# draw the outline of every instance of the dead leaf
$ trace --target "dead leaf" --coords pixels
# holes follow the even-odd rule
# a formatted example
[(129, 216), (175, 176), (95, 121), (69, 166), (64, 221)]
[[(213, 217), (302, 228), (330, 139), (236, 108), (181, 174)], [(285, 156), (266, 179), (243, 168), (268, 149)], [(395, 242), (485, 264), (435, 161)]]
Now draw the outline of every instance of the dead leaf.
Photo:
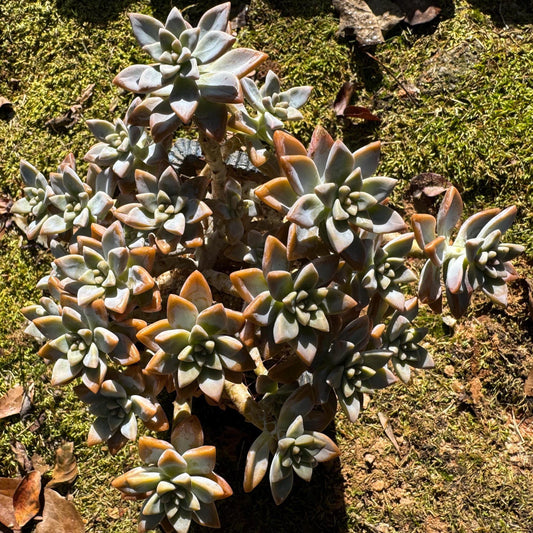
[(379, 117), (375, 115), (366, 107), (358, 106), (350, 105), (352, 106), (347, 106), (344, 112), (344, 117), (354, 118), (358, 118), (367, 121), (376, 121), (378, 122), (382, 120)]
[(36, 453), (34, 453), (31, 457), (30, 459), (33, 466), (35, 470), (39, 471), (42, 474), (44, 474), (51, 470), (51, 468), (45, 461), (43, 457)]
[(435, 0), (333, 0), (333, 6), (340, 14), (339, 34), (346, 38), (355, 37), (362, 46), (374, 46), (384, 42), (384, 34), (399, 23), (404, 21), (411, 25), (416, 25), (426, 23), (432, 20), (440, 13), (441, 9), (434, 5)]
[(31, 461), (29, 457), (25, 446), (21, 443), (17, 441), (11, 444), (11, 448), (19, 465), (23, 473), (28, 473), (34, 469)]
[(23, 409), (27, 410), (28, 402), (31, 406), (31, 401), (33, 397), (33, 384), (31, 384), (26, 391), (24, 387), (19, 385), (9, 390), (0, 400), (0, 419), (19, 414)]
[(333, 104), (333, 108), (337, 116), (342, 116), (345, 110), (348, 105), (354, 90), (354, 82), (348, 81), (343, 84), (341, 88), (336, 95), (335, 100)]
[(47, 487), (44, 490), (44, 500), (43, 521), (38, 524), (35, 529), (35, 533), (84, 533), (85, 526), (81, 517), (73, 504), (51, 489)]
[(386, 435), (389, 439), (400, 456), (402, 456), (402, 452), (394, 434), (392, 427), (389, 422), (389, 419), (387, 415), (381, 412), (378, 412), (378, 417), (381, 424), (384, 430)]
[(16, 520), (13, 507), (13, 501), (12, 496), (8, 496), (0, 493), (0, 525), (5, 526), (11, 530), (16, 526)]
[(441, 13), (441, 8), (434, 5), (434, 0), (394, 0), (406, 14), (405, 21), (412, 26), (427, 23), (436, 18)]
[(0, 97), (0, 119), (2, 120), (9, 121), (13, 118), (15, 113), (14, 112), (12, 103), (7, 99), (4, 97)]
[(84, 103), (89, 100), (93, 93), (95, 84), (90, 84), (82, 93), (71, 107), (65, 113), (59, 117), (55, 117), (49, 120), (45, 124), (46, 126), (54, 130), (68, 129), (74, 126), (80, 119)]
[(529, 397), (533, 397), (533, 367), (532, 367), (526, 380), (524, 385), (525, 395)]
[(75, 457), (73, 453), (74, 447), (73, 443), (67, 442), (56, 450), (56, 460), (51, 479), (47, 486), (50, 488), (65, 483), (72, 483), (78, 475), (78, 469)]
[(440, 194), (444, 193), (451, 184), (446, 178), (439, 174), (429, 172), (416, 175), (410, 181), (409, 192), (413, 199), (413, 206), (418, 213), (425, 213), (436, 214), (438, 197)]
[(339, 34), (346, 38), (355, 37), (362, 46), (373, 46), (384, 42), (384, 33), (392, 28), (405, 18), (405, 14), (395, 3), (390, 0), (333, 0), (333, 6), (340, 14)]
[(0, 495), (9, 496), (11, 499), (17, 487), (20, 483), (22, 478), (18, 477), (16, 478), (0, 478)]
[(15, 518), (18, 525), (22, 527), (32, 519), (39, 512), (40, 508), (41, 478), (41, 474), (36, 471), (32, 471), (24, 477), (16, 489), (13, 498), (13, 505)]

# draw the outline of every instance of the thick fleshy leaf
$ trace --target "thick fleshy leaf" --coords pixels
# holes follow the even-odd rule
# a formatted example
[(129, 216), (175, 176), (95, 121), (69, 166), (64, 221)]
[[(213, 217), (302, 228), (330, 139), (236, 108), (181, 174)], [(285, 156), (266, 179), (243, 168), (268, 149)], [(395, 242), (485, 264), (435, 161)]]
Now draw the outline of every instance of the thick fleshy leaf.
[(211, 31), (225, 31), (227, 26), (231, 4), (230, 2), (225, 2), (210, 9), (203, 14), (198, 23), (198, 29), (199, 27), (202, 35)]
[(306, 228), (310, 228), (317, 225), (324, 213), (324, 203), (314, 194), (305, 194), (296, 201), (289, 211), (286, 216), (288, 220)]
[(153, 17), (137, 13), (130, 13), (129, 15), (130, 21), (134, 35), (141, 46), (149, 45), (159, 41), (159, 30), (164, 27), (162, 23)]
[(379, 162), (381, 142), (377, 141), (369, 144), (357, 150), (353, 154), (354, 164), (354, 168), (359, 167), (364, 178), (371, 176), (374, 176)]
[(187, 279), (184, 283), (179, 295), (194, 304), (199, 312), (211, 306), (213, 302), (212, 294), (208, 283), (203, 275), (198, 271), (194, 271)]
[(278, 239), (271, 235), (269, 235), (265, 242), (264, 252), (262, 265), (264, 274), (267, 274), (272, 271), (289, 271), (289, 263), (287, 259), (287, 249)]
[(252, 444), (247, 454), (245, 472), (243, 485), (245, 492), (250, 492), (259, 484), (264, 477), (268, 468), (270, 449), (270, 444), (272, 440), (272, 435), (268, 432), (264, 431), (259, 436)]
[(436, 220), (437, 222), (437, 234), (449, 237), (460, 218), (463, 208), (463, 203), (460, 195), (457, 189), (452, 186), (447, 191), (444, 197), (438, 212)]
[(371, 207), (368, 211), (370, 215), (373, 227), (373, 232), (378, 234), (385, 233), (391, 233), (401, 231), (406, 228), (405, 223), (399, 213), (387, 206), (380, 204), (378, 204)]
[(347, 249), (354, 240), (355, 236), (353, 231), (347, 222), (343, 221), (336, 221), (331, 217), (326, 218), (326, 229), (329, 242), (335, 252), (340, 254), (343, 250)]
[(299, 332), (299, 325), (295, 316), (283, 309), (277, 316), (274, 322), (273, 329), (273, 334), (274, 342), (278, 344), (289, 341), (297, 337)]
[(250, 303), (255, 297), (264, 292), (269, 290), (268, 286), (263, 273), (259, 268), (250, 268), (230, 273), (230, 279), (233, 285), (241, 297), (246, 303)]
[[(149, 81), (152, 80), (152, 74), (155, 74), (155, 68), (149, 65), (132, 65), (123, 70), (114, 78), (113, 83), (124, 89), (137, 93), (148, 93), (155, 89), (160, 87), (160, 85), (150, 86)], [(160, 75), (157, 79), (160, 81)]]
[(433, 216), (426, 214), (414, 214), (411, 219), (414, 235), (419, 246), (422, 250), (428, 244), (436, 238), (436, 221)]
[(313, 161), (305, 155), (289, 155), (280, 157), (280, 164), (292, 188), (297, 195), (301, 196), (308, 193), (312, 193), (314, 189), (320, 182), (320, 177), (317, 169)]
[(202, 428), (200, 422), (196, 416), (188, 416), (174, 427), (172, 431), (171, 438), (172, 445), (179, 453), (183, 454), (189, 450), (203, 446), (204, 438)]
[(284, 177), (280, 177), (269, 181), (266, 183), (256, 188), (254, 192), (258, 198), (270, 207), (283, 214), (286, 214), (298, 198), (291, 186), (288, 179)]
[(231, 73), (240, 78), (244, 77), (253, 70), (268, 57), (265, 53), (245, 48), (236, 48), (229, 51), (213, 62), (200, 66), (200, 72), (226, 72)]
[(186, 78), (176, 78), (172, 91), (169, 98), (169, 103), (172, 110), (179, 118), (185, 124), (189, 123), (197, 108), (200, 95), (197, 84), (194, 80)]
[(202, 64), (210, 62), (214, 60), (222, 54), (232, 46), (236, 39), (231, 35), (223, 31), (214, 30), (201, 35), (194, 52), (194, 56)]
[(214, 470), (216, 458), (216, 448), (213, 446), (202, 446), (189, 450), (183, 453), (183, 459), (188, 463), (187, 472), (191, 475), (208, 475)]
[(342, 142), (338, 140), (334, 144), (331, 149), (327, 160), (324, 172), (324, 181), (335, 183), (340, 186), (350, 174), (354, 168), (354, 162), (352, 154)]

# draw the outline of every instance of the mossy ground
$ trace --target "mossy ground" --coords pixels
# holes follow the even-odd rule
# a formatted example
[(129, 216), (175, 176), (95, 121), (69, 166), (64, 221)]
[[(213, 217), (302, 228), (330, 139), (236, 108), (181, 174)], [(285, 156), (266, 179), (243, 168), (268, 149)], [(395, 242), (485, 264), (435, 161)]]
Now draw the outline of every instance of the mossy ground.
[[(341, 461), (318, 469), (311, 484), (302, 486), (279, 509), (272, 503), (266, 486), (244, 496), (236, 470), (242, 467), (246, 438), (235, 429), (224, 432), (211, 429), (213, 440), (225, 439), (232, 453), (219, 455), (219, 471), (231, 481), (237, 495), (219, 506), (224, 532), (302, 531), (423, 532), (529, 532), (533, 523), (533, 421), (531, 401), (524, 397), (523, 383), (533, 364), (531, 329), (525, 284), (516, 281), (511, 287), (511, 308), (504, 312), (477, 299), (473, 311), (450, 332), (430, 313), (420, 318), (431, 328), (430, 344), (437, 368), (418, 375), (408, 387), (397, 386), (376, 396), (355, 426), (338, 417), (335, 434), (342, 450)], [(490, 206), (518, 205), (520, 215), (510, 237), (528, 248), (518, 271), (523, 278), (532, 277), (533, 239), (533, 144), (533, 12), (522, 3), (461, 0), (446, 3), (441, 21), (428, 29), (399, 28), (370, 55), (335, 38), (338, 22), (328, 1), (253, 0), (248, 25), (239, 31), (240, 43), (267, 51), (271, 67), (283, 78), (286, 86), (302, 84), (315, 86), (304, 121), (293, 128), (305, 143), (318, 122), (353, 148), (375, 139), (383, 140), (381, 174), (399, 178), (402, 192), (412, 177), (422, 172), (439, 172), (462, 190), (469, 212)], [(31, 2), (4, 0), (0, 7), (0, 95), (13, 101), (14, 119), (0, 122), (0, 190), (15, 197), (19, 190), (18, 162), (23, 157), (46, 173), (53, 170), (70, 150), (80, 158), (93, 142), (82, 119), (119, 117), (130, 100), (110, 84), (121, 67), (144, 59), (131, 34), (125, 12), (138, 11), (164, 17), (173, 3), (169, 0), (87, 0), (35, 0)], [(34, 284), (47, 271), (49, 259), (38, 246), (27, 245), (13, 229), (2, 238), (0, 258), (0, 395), (17, 383), (35, 382), (34, 408), (23, 421), (15, 417), (0, 422), (0, 476), (17, 475), (17, 465), (10, 444), (17, 441), (53, 465), (54, 449), (64, 440), (74, 442), (81, 473), (72, 490), (74, 500), (92, 533), (123, 533), (135, 531), (136, 505), (125, 502), (108, 486), (111, 479), (136, 462), (134, 446), (129, 446), (113, 459), (101, 448), (87, 448), (84, 443), (90, 420), (68, 387), (56, 392), (49, 386), (49, 372), (36, 355), (36, 346), (22, 335), (20, 307), (39, 299)], [(357, 85), (352, 103), (369, 108), (381, 118), (381, 123), (337, 121), (331, 108), (337, 89), (349, 79)], [(81, 108), (79, 121), (67, 129), (53, 130), (44, 123), (65, 113), (93, 82), (93, 95)], [(399, 453), (386, 437), (377, 417), (379, 410), (388, 416), (399, 446)], [(188, 10), (192, 18), (216, 2), (200, 2)], [(397, 208), (408, 210), (408, 199), (401, 192), (393, 199)], [(182, 9), (187, 2), (173, 2)]]

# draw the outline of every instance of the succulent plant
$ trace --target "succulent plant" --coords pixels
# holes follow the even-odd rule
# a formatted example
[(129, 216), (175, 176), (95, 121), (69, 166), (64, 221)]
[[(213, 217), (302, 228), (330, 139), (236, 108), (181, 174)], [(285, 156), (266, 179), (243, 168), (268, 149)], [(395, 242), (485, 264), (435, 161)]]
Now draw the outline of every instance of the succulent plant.
[(318, 398), (322, 403), (326, 403), (330, 394), (334, 391), (341, 407), (350, 421), (355, 422), (360, 412), (364, 393), (369, 393), (388, 386), (396, 381), (395, 377), (386, 367), (393, 353), (387, 349), (368, 349), (370, 337), (370, 325), (368, 316), (364, 315), (347, 324), (340, 333), (336, 335), (335, 340), (318, 354), (313, 377), (313, 382)]
[(171, 294), (168, 299), (167, 318), (156, 322), (146, 327), (137, 334), (138, 339), (156, 353), (146, 365), (146, 372), (150, 373), (174, 375), (178, 393), (184, 397), (194, 392), (198, 388), (211, 399), (218, 402), (222, 394), (226, 377), (240, 382), (240, 373), (252, 367), (251, 360), (242, 343), (235, 335), (242, 327), (244, 320), (240, 312), (227, 309), (220, 303), (214, 305), (210, 288), (200, 271), (195, 271), (187, 279), (178, 295)]
[(21, 175), (26, 185), (24, 189), (25, 197), (17, 201), (12, 207), (12, 212), (29, 218), (30, 222), (26, 229), (26, 233), (29, 239), (33, 239), (39, 236), (54, 236), (76, 228), (89, 228), (92, 223), (103, 221), (114, 204), (114, 200), (103, 190), (94, 190), (80, 179), (75, 170), (75, 161), (73, 155), (69, 154), (60, 165), (57, 173), (51, 173), (49, 181), (34, 167), (25, 161), (21, 162)]
[[(361, 253), (357, 229), (379, 234), (403, 230), (405, 225), (399, 214), (383, 203), (394, 188), (396, 180), (384, 177), (372, 177), (378, 165), (380, 143), (373, 143), (358, 150), (352, 154), (341, 141), (334, 141), (323, 128), (317, 127), (314, 132), (308, 152), (299, 141), (285, 132), (279, 131), (274, 132), (274, 142), (280, 165), (286, 177), (276, 178), (257, 188), (255, 193), (263, 202), (285, 215), (289, 221), (305, 229), (319, 228), (321, 236), (335, 253), (348, 252), (350, 257)], [(289, 251), (297, 244), (289, 240)], [(357, 248), (349, 253), (351, 247)]]
[(401, 285), (417, 281), (417, 276), (405, 265), (405, 259), (412, 247), (414, 236), (411, 232), (399, 236), (386, 243), (384, 246), (380, 246), (381, 239), (377, 239), (372, 243), (375, 250), (367, 254), (369, 263), (361, 277), (360, 286), (366, 290), (366, 300), (358, 303), (368, 303), (370, 297), (377, 293), (389, 305), (400, 311), (404, 309), (405, 297), (401, 289)]
[(195, 28), (186, 22), (177, 8), (171, 10), (164, 24), (150, 16), (139, 14), (130, 15), (134, 35), (143, 48), (155, 62), (149, 65), (135, 65), (128, 67), (118, 74), (113, 83), (133, 92), (150, 95), (136, 109), (131, 118), (131, 124), (149, 125), (156, 141), (162, 140), (173, 132), (180, 123), (188, 124), (194, 116), (200, 128), (216, 140), (222, 140), (226, 129), (228, 110), (226, 104), (242, 103), (243, 97), (239, 79), (251, 71), (266, 58), (266, 54), (245, 48), (231, 49), (235, 41), (234, 37), (225, 31), (228, 23), (230, 3), (226, 2), (209, 10), (203, 15)]
[(137, 436), (137, 416), (147, 428), (156, 431), (166, 431), (169, 427), (168, 421), (163, 409), (155, 398), (161, 389), (161, 385), (152, 391), (147, 383), (152, 378), (142, 375), (139, 369), (132, 369), (137, 371), (126, 373), (110, 373), (113, 379), (106, 379), (96, 393), (83, 385), (75, 387), (75, 393), (88, 407), (90, 413), (96, 417), (89, 431), (87, 442), (89, 446), (103, 443), (107, 444), (111, 453), (115, 454), (125, 445), (128, 440), (135, 441)]
[(273, 71), (268, 70), (263, 87), (258, 88), (255, 82), (249, 77), (241, 78), (241, 84), (246, 101), (254, 112), (251, 116), (244, 105), (233, 105), (233, 115), (230, 123), (233, 128), (246, 134), (248, 139), (252, 141), (252, 160), (257, 166), (261, 166), (266, 160), (265, 149), (262, 144), (273, 145), (273, 132), (284, 128), (284, 122), (299, 120), (303, 119), (303, 115), (298, 110), (308, 100), (312, 87), (308, 86), (294, 87), (282, 92), (279, 78)]
[(281, 407), (275, 428), (271, 431), (265, 430), (259, 435), (250, 448), (247, 458), (244, 481), (244, 488), (246, 492), (252, 491), (263, 479), (268, 469), (269, 455), (273, 455), (269, 473), (269, 478), (271, 490), (275, 503), (279, 505), (288, 497), (293, 485), (294, 473), (306, 481), (310, 481), (313, 470), (318, 463), (327, 461), (337, 457), (340, 453), (339, 449), (329, 437), (318, 431), (306, 428), (305, 419), (314, 407), (313, 391), (310, 385), (305, 385), (296, 389), (290, 394)]
[(136, 98), (129, 107), (123, 120), (118, 118), (112, 123), (104, 120), (92, 119), (86, 122), (91, 132), (100, 142), (93, 146), (84, 157), (85, 160), (94, 163), (103, 169), (108, 167), (120, 178), (129, 182), (133, 181), (137, 169), (157, 173), (160, 166), (168, 164), (168, 160), (166, 146), (162, 143), (155, 143), (145, 128), (128, 124), (129, 116), (140, 103), (142, 99)]
[(471, 216), (461, 225), (452, 243), (452, 233), (460, 218), (463, 205), (459, 192), (454, 187), (450, 187), (443, 200), (436, 219), (428, 214), (413, 214), (412, 223), (417, 242), (429, 258), (422, 271), (419, 282), (419, 297), (422, 302), (427, 302), (437, 309), (441, 307), (440, 273), (443, 272), (448, 304), (453, 315), (458, 318), (465, 313), (473, 292), (480, 289), (494, 302), (501, 305), (507, 305), (507, 282), (515, 278), (515, 270), (509, 261), (523, 252), (524, 246), (501, 242), (502, 236), (512, 224), (516, 216), (516, 207), (512, 206), (502, 211), (498, 209), (488, 209)]
[(28, 218), (29, 222), (25, 228), (25, 232), (28, 239), (32, 240), (38, 237), (42, 226), (48, 217), (49, 197), (53, 194), (52, 190), (43, 174), (25, 160), (22, 160), (20, 164), (20, 174), (24, 183), (24, 197), (16, 201), (11, 208), (11, 212), (17, 215)]
[(417, 328), (412, 325), (418, 313), (418, 302), (417, 298), (412, 298), (406, 302), (404, 311), (394, 311), (386, 328), (381, 336), (382, 348), (392, 353), (391, 362), (395, 373), (404, 383), (408, 383), (411, 376), (411, 368), (429, 369), (434, 366), (433, 359), (426, 349), (418, 343), (424, 338), (428, 331), (426, 327)]
[(137, 203), (128, 203), (117, 208), (114, 212), (114, 216), (124, 224), (138, 230), (152, 239), (160, 251), (165, 254), (175, 251), (177, 246), (181, 243), (186, 247), (195, 247), (202, 244), (203, 234), (202, 221), (212, 214), (211, 209), (200, 198), (204, 197), (207, 186), (207, 179), (203, 177), (190, 178), (181, 183), (174, 170), (169, 165), (159, 178), (149, 173), (138, 170), (135, 177)]
[(203, 434), (198, 418), (191, 416), (180, 423), (173, 430), (170, 443), (150, 437), (140, 437), (139, 442), (139, 454), (146, 466), (136, 467), (113, 481), (112, 485), (128, 496), (146, 500), (143, 505), (140, 516), (139, 531), (143, 532), (156, 528), (159, 523), (165, 522), (178, 533), (187, 533), (192, 520), (203, 526), (214, 527), (221, 527), (214, 502), (232, 495), (232, 490), (225, 480), (213, 472), (215, 465), (216, 453), (215, 446), (203, 446)]
[(40, 333), (40, 338), (46, 341), (38, 353), (44, 359), (53, 362), (51, 385), (63, 385), (80, 376), (85, 386), (93, 393), (97, 392), (105, 378), (110, 362), (122, 365), (130, 365), (139, 361), (140, 355), (134, 343), (136, 332), (146, 325), (144, 321), (137, 319), (131, 319), (121, 322), (110, 322), (103, 300), (96, 300), (85, 306), (78, 305), (77, 299), (67, 294), (62, 293), (59, 306), (52, 298), (43, 297), (39, 304), (29, 306), (22, 309), (22, 313)]
[(336, 272), (338, 264), (337, 257), (327, 256), (310, 262), (298, 270), (291, 271), (287, 257), (287, 248), (273, 236), (268, 236), (266, 240), (262, 265), (262, 269), (250, 268), (230, 273), (230, 279), (242, 298), (248, 304), (243, 313), (245, 318), (258, 326), (269, 328), (275, 344), (289, 342), (303, 361), (310, 365), (316, 353), (320, 335), (331, 330), (328, 316), (341, 314), (357, 303), (352, 298), (334, 287), (328, 287)]
[(98, 299), (103, 299), (106, 309), (120, 316), (138, 305), (146, 312), (157, 311), (161, 308), (161, 299), (159, 291), (150, 273), (155, 256), (155, 249), (148, 247), (129, 249), (126, 245), (123, 228), (118, 220), (107, 228), (95, 224), (91, 226), (92, 237), (79, 236), (76, 244), (71, 246), (71, 253), (55, 259), (54, 264), (63, 290), (77, 297), (78, 306), (85, 306)]

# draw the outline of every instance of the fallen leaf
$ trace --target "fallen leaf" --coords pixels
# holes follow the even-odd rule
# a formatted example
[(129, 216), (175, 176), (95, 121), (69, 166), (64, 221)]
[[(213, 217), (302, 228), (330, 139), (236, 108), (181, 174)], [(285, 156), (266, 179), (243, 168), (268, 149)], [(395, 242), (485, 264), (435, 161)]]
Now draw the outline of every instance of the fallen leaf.
[(482, 383), (478, 377), (472, 379), (469, 383), (469, 391), (474, 405), (477, 405), (480, 401), (483, 395), (482, 390)]
[(75, 102), (64, 114), (59, 117), (55, 117), (47, 121), (44, 125), (54, 130), (68, 129), (74, 126), (81, 118), (81, 112), (83, 108), (83, 104), (92, 96), (95, 84), (90, 84), (82, 93)]
[(384, 34), (399, 23), (404, 21), (411, 25), (423, 24), (431, 21), (440, 14), (441, 9), (433, 4), (437, 0), (333, 0), (333, 6), (340, 13), (339, 34), (346, 38), (355, 37), (362, 46), (374, 46), (384, 42)]
[(3, 478), (3, 476), (0, 480), (0, 495), (9, 496), (11, 499), (17, 487), (20, 483), (22, 478), (19, 477), (15, 478)]
[(23, 386), (19, 385), (9, 390), (0, 400), (0, 419), (15, 415), (20, 413), (22, 409), (29, 400), (31, 405), (31, 401), (33, 394), (33, 388), (31, 385), (26, 392)]
[(74, 445), (70, 441), (61, 445), (56, 451), (56, 460), (51, 479), (47, 486), (50, 488), (65, 483), (72, 483), (78, 475), (78, 469), (75, 457), (73, 453)]
[(333, 5), (340, 15), (339, 34), (346, 38), (355, 37), (362, 46), (373, 46), (384, 42), (384, 33), (392, 28), (405, 18), (405, 13), (394, 3), (390, 0), (333, 0)]
[(73, 503), (67, 500), (59, 494), (50, 488), (46, 487), (44, 491), (44, 501), (43, 520), (35, 527), (35, 533), (84, 533), (85, 526), (81, 517), (75, 507)]
[(32, 471), (24, 477), (16, 489), (13, 498), (13, 506), (16, 521), (20, 528), (29, 522), (39, 512), (40, 508), (41, 478), (41, 474), (36, 471)]
[(406, 14), (405, 21), (412, 26), (430, 22), (440, 14), (441, 8), (434, 5), (434, 0), (394, 0)]
[(34, 469), (25, 447), (22, 443), (17, 441), (11, 444), (11, 448), (19, 465), (21, 469), (24, 473), (28, 473)]
[(352, 81), (348, 81), (343, 84), (341, 88), (338, 92), (336, 96), (333, 104), (333, 108), (337, 116), (342, 116), (345, 110), (348, 105), (354, 90), (354, 85)]
[(388, 416), (382, 412), (378, 412), (378, 417), (381, 424), (384, 430), (386, 435), (389, 439), (400, 456), (402, 456), (402, 452), (394, 434), (394, 432), (391, 425), (390, 425)]
[(38, 471), (42, 474), (44, 474), (51, 470), (51, 467), (46, 463), (44, 458), (35, 452), (31, 457), (30, 459), (34, 469)]
[(360, 106), (350, 105), (352, 106), (347, 106), (344, 112), (344, 117), (354, 118), (358, 118), (367, 121), (375, 121), (379, 122), (381, 119), (377, 116), (372, 113), (368, 108)]
[(440, 194), (444, 193), (451, 184), (446, 178), (439, 174), (427, 172), (419, 174), (410, 180), (409, 192), (413, 199), (413, 206), (418, 213), (425, 213), (436, 214), (438, 197)]
[(527, 378), (524, 385), (525, 395), (529, 397), (533, 397), (533, 369), (532, 367)]
[(7, 527), (10, 530), (14, 528), (16, 524), (16, 520), (13, 507), (13, 501), (12, 496), (7, 496), (1, 493), (0, 494), (0, 524)]

